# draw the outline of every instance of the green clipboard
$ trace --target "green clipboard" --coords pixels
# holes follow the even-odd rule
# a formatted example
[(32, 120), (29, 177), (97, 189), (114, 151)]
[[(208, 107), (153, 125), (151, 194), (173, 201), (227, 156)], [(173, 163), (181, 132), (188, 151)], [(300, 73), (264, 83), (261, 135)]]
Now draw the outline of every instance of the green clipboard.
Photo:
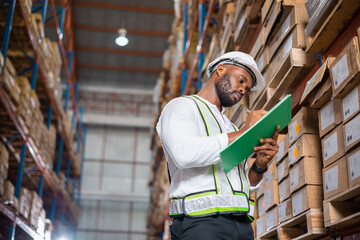
[(229, 172), (232, 168), (236, 166), (250, 156), (254, 152), (253, 148), (260, 145), (260, 139), (272, 137), (277, 125), (280, 125), (280, 131), (290, 123), (292, 114), (291, 109), (291, 95), (287, 95), (286, 97), (275, 106), (255, 124), (250, 128), (223, 150), (220, 153), (225, 173)]

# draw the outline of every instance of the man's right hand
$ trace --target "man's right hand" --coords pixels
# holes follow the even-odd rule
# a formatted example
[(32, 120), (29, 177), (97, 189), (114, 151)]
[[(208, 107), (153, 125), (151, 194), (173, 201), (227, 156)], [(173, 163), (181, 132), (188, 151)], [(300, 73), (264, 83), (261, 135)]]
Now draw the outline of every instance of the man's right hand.
[(250, 112), (247, 120), (244, 127), (247, 129), (254, 125), (257, 122), (268, 112), (264, 110), (255, 110)]
[(232, 143), (235, 140), (240, 136), (248, 129), (252, 126), (264, 116), (267, 112), (268, 111), (262, 110), (256, 110), (250, 112), (247, 120), (245, 123), (244, 127), (239, 130), (234, 132), (228, 133), (228, 144)]

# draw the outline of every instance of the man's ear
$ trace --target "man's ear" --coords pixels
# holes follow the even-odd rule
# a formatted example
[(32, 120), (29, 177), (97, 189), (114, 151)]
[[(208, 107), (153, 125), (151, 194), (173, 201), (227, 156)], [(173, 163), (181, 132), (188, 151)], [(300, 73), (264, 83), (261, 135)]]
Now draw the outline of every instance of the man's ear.
[(216, 74), (220, 77), (222, 76), (226, 73), (226, 69), (224, 65), (223, 64), (219, 64), (221, 65), (218, 65), (216, 71), (215, 70)]

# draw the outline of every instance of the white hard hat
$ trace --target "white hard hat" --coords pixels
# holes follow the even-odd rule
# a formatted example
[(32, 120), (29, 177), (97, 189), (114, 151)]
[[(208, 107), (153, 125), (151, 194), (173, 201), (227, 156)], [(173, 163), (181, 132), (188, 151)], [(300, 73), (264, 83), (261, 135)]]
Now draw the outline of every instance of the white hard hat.
[(210, 63), (207, 68), (207, 75), (209, 79), (211, 75), (215, 70), (216, 70), (218, 65), (223, 64), (228, 64), (237, 66), (242, 68), (249, 72), (253, 79), (253, 83), (255, 79), (255, 81), (254, 85), (251, 89), (251, 91), (257, 91), (262, 90), (265, 85), (265, 82), (260, 72), (257, 67), (257, 65), (253, 57), (245, 53), (237, 51), (232, 51), (234, 52), (229, 52), (219, 57)]

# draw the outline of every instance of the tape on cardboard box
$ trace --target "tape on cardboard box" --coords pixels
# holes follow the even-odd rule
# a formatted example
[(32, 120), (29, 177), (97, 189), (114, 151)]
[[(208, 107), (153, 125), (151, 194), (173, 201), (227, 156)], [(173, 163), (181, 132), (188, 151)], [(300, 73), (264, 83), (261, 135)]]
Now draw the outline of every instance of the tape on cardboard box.
[(360, 142), (360, 114), (357, 114), (357, 115), (344, 125), (344, 136), (345, 150), (347, 153), (347, 151), (358, 143)]
[(360, 184), (360, 147), (357, 147), (357, 148), (350, 152), (347, 156), (348, 178), (350, 187), (353, 187)]
[(345, 156), (344, 156), (327, 167), (323, 169), (323, 183), (324, 199), (327, 199), (349, 188), (348, 177), (346, 158)]
[(342, 115), (344, 123), (345, 123), (358, 113), (359, 113), (360, 109), (359, 107), (360, 103), (360, 85), (358, 85), (345, 96), (343, 97), (341, 101), (343, 103), (341, 104), (342, 110)]
[(320, 137), (322, 137), (329, 132), (335, 127), (339, 124), (340, 124), (342, 120), (341, 111), (342, 107), (341, 106), (341, 100), (339, 99), (334, 99), (330, 101), (330, 102), (320, 109), (318, 113), (319, 117), (319, 133)]

